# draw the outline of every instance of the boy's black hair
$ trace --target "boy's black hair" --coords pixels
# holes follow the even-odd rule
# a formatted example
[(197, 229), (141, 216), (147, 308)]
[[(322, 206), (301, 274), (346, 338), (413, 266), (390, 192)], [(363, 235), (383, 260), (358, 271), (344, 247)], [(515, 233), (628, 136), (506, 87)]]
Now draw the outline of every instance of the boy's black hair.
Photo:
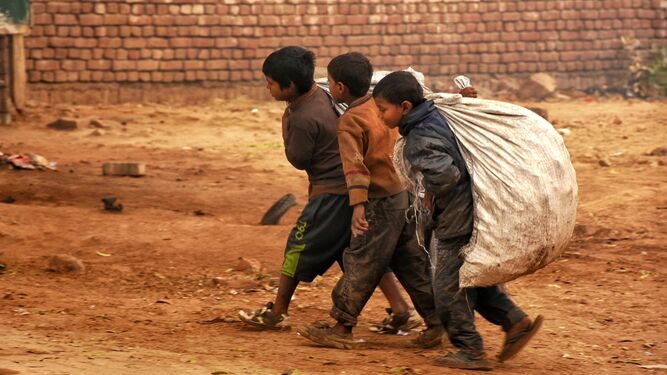
[(315, 58), (314, 53), (299, 46), (288, 46), (273, 52), (265, 59), (262, 69), (263, 74), (275, 81), (284, 89), (289, 87), (291, 81), (296, 87), (297, 91), (301, 94), (307, 93), (311, 88), (314, 83), (313, 74), (314, 76)]
[(373, 72), (373, 68), (369, 60), (364, 55), (354, 52), (340, 55), (332, 59), (328, 65), (327, 70), (330, 76), (337, 82), (343, 83), (349, 90), (352, 96), (359, 97), (366, 95), (370, 87)]
[(379, 81), (372, 93), (373, 97), (380, 97), (395, 105), (399, 105), (404, 101), (410, 101), (414, 107), (424, 102), (423, 89), (419, 82), (411, 73), (404, 71), (397, 71), (389, 74)]

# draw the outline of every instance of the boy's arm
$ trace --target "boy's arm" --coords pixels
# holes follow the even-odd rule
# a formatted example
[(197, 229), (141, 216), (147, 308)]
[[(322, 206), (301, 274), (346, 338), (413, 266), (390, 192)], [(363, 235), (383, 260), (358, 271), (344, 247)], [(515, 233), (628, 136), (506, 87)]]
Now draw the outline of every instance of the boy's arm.
[(315, 145), (315, 137), (314, 133), (317, 125), (315, 122), (308, 121), (306, 122), (292, 122), (283, 127), (284, 133), (284, 139), (285, 153), (288, 160), (294, 167), (300, 170), (304, 170), (309, 167), (313, 156)]
[(357, 119), (351, 116), (342, 116), (339, 121), (337, 135), (338, 133), (339, 148), (349, 194), (350, 202), (351, 207), (368, 201), (368, 191), (370, 184), (370, 173), (364, 162), (364, 150), (363, 141), (364, 131)]
[(423, 174), (424, 178), (423, 182), (425, 190), (439, 196), (445, 194), (457, 184), (461, 176), (461, 173), (450, 154), (454, 148), (449, 141), (422, 128), (414, 128), (407, 137), (405, 148), (405, 155), (412, 166)]

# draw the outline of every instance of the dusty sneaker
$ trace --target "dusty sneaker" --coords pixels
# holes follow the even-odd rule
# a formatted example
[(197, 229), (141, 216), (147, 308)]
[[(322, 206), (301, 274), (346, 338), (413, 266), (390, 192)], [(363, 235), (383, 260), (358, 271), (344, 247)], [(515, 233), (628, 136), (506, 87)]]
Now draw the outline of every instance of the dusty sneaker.
[(450, 353), (444, 356), (439, 357), (435, 359), (435, 365), (437, 366), (450, 368), (483, 371), (491, 371), (493, 368), (492, 363), (486, 359), (483, 355), (477, 358), (470, 357), (460, 352), (455, 353)]
[(287, 330), (291, 329), (287, 315), (283, 314), (277, 315), (272, 312), (273, 304), (272, 302), (268, 302), (265, 307), (254, 311), (248, 310), (243, 310), (239, 311), (239, 316), (240, 320), (249, 325), (260, 330)]
[(543, 321), (543, 316), (538, 315), (533, 322), (527, 317), (514, 325), (506, 334), (505, 342), (501, 351), (497, 358), (499, 362), (503, 362), (509, 360), (520, 352), (537, 332), (541, 326)]
[(334, 332), (330, 326), (321, 322), (316, 322), (316, 323), (306, 326), (296, 332), (303, 337), (323, 346), (340, 349), (357, 349), (365, 341), (361, 339), (357, 340), (354, 339), (352, 334), (346, 334), (342, 335)]
[(418, 337), (410, 341), (412, 345), (426, 349), (433, 348), (441, 344), (444, 332), (444, 328), (440, 325), (436, 326), (430, 327), (420, 333)]
[(381, 323), (371, 325), (368, 329), (374, 332), (382, 334), (396, 334), (400, 331), (406, 332), (412, 329), (419, 327), (421, 324), (421, 320), (413, 310), (402, 313), (393, 313), (392, 308), (385, 308), (388, 315)]

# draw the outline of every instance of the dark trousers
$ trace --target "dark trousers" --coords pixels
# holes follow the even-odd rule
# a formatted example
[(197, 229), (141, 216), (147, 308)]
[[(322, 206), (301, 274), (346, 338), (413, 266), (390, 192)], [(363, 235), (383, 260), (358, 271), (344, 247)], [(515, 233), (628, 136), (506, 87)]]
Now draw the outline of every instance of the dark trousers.
[(465, 354), (473, 358), (482, 356), (484, 351), (482, 339), (475, 326), (474, 315), (475, 309), (483, 317), (492, 323), (501, 326), (505, 332), (527, 315), (497, 286), (459, 289), (459, 270), (464, 262), (460, 252), (461, 248), (468, 243), (470, 235), (459, 237), (437, 241), (437, 257), (436, 268), (433, 281), (436, 307), (439, 316), (444, 325), (451, 343)]
[(333, 307), (330, 314), (337, 321), (348, 326), (355, 326), (359, 315), (370, 298), (387, 268), (390, 267), (409, 295), (415, 308), (428, 326), (441, 325), (440, 320), (435, 310), (428, 255), (418, 244), (415, 234), (415, 223), (407, 223), (405, 214), (408, 204), (408, 197), (406, 191), (391, 197), (371, 200), (366, 204), (366, 217), (369, 223), (369, 230), (363, 234), (351, 239), (350, 245), (343, 253), (344, 274), (338, 282), (332, 292)]

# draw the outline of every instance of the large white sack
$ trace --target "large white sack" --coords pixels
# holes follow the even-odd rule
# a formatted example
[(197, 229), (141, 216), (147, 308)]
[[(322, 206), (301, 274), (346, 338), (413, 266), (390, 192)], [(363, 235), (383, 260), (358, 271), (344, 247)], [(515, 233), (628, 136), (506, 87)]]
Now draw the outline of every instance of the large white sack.
[(474, 227), (471, 240), (462, 250), (465, 262), (460, 270), (460, 287), (488, 286), (506, 282), (544, 267), (562, 254), (572, 234), (575, 222), (578, 193), (575, 171), (562, 138), (549, 122), (528, 109), (504, 102), (472, 98), (463, 98), (457, 94), (436, 93), (427, 95), (446, 118), (456, 137), (472, 179), (474, 208)]

